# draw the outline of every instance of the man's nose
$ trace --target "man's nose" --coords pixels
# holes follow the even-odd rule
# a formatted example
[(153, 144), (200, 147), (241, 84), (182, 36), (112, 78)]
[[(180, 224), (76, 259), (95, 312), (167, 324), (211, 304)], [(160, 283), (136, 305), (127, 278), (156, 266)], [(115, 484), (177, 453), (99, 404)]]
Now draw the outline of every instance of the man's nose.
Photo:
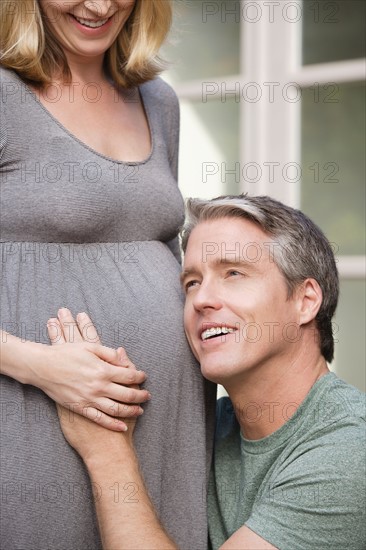
[(197, 311), (205, 310), (210, 309), (217, 310), (221, 309), (222, 305), (222, 301), (220, 297), (219, 290), (214, 282), (205, 282), (203, 281), (195, 293), (193, 300), (193, 305)]

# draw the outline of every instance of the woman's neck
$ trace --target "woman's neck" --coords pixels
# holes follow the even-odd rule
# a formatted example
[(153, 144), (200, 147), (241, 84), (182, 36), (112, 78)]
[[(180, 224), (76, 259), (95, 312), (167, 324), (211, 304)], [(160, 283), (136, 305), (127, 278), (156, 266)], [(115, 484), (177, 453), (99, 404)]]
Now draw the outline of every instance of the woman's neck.
[(91, 82), (101, 84), (108, 81), (104, 70), (104, 56), (101, 56), (97, 59), (82, 59), (66, 53), (67, 62), (72, 76), (72, 82), (75, 83), (86, 84)]

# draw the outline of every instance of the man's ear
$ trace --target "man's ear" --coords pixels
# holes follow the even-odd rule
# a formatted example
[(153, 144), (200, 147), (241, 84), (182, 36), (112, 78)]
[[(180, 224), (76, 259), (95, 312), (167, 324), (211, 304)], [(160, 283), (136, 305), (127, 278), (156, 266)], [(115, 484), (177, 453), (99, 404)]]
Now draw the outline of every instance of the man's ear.
[(298, 304), (299, 310), (298, 309), (299, 317), (299, 324), (302, 325), (309, 323), (315, 318), (319, 310), (323, 300), (322, 291), (317, 281), (312, 278), (308, 278), (300, 286), (297, 293)]

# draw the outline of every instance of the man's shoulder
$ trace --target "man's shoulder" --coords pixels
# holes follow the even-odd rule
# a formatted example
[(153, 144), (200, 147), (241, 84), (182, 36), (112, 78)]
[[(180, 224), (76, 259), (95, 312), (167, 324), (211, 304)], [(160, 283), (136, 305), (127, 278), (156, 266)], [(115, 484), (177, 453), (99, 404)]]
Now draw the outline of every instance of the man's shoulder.
[[(365, 432), (366, 410), (366, 395), (358, 389), (339, 378), (333, 373), (329, 373), (316, 383), (295, 415), (288, 420), (281, 430), (272, 434), (271, 439), (275, 442), (277, 434), (282, 440), (285, 431), (289, 446), (298, 446), (307, 441), (314, 441), (318, 439), (324, 442), (329, 441), (331, 445), (335, 439), (342, 438), (343, 440), (354, 437), (357, 432), (362, 436), (356, 440), (362, 445)], [(223, 440), (240, 437), (240, 427), (236, 417), (234, 407), (229, 397), (223, 397), (217, 401), (216, 412), (216, 428), (215, 441), (217, 445)]]
[(346, 414), (363, 418), (365, 421), (366, 411), (366, 394), (350, 384), (346, 382), (333, 373), (330, 373), (327, 378), (329, 379), (328, 392), (330, 399), (334, 399), (334, 402), (342, 403), (344, 405), (343, 410)]
[(293, 425), (293, 430), (279, 457), (274, 473), (281, 482), (291, 479), (296, 479), (300, 472), (303, 477), (309, 476), (313, 481), (330, 478), (335, 482), (332, 476), (342, 475), (351, 476), (353, 480), (360, 478), (357, 472), (361, 471), (364, 460), (364, 452), (366, 440), (365, 419), (365, 394), (331, 373), (325, 377), (312, 392), (311, 396), (303, 408), (302, 413)]
[[(314, 387), (301, 415), (293, 426), (293, 431), (269, 471), (255, 501), (247, 526), (277, 547), (294, 547), (313, 548), (315, 544), (323, 548), (342, 548), (353, 538), (355, 542), (348, 547), (364, 548), (364, 535), (360, 530), (364, 523), (362, 516), (365, 504), (365, 438), (365, 394), (330, 373)], [(337, 529), (331, 527), (336, 521)]]
[(348, 429), (364, 429), (366, 416), (366, 395), (358, 389), (339, 378), (333, 373), (329, 373), (322, 381), (318, 392), (314, 392), (313, 398), (309, 404), (308, 415), (308, 422), (314, 429), (320, 432), (336, 433), (339, 429), (343, 432)]

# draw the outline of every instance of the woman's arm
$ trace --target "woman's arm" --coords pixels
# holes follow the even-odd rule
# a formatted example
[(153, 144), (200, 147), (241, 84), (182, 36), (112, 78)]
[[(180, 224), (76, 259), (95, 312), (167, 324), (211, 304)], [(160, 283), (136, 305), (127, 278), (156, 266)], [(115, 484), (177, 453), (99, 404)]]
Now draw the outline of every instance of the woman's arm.
[[(124, 434), (113, 432), (103, 428), (78, 415), (72, 415), (62, 407), (58, 407), (60, 422), (64, 434), (67, 440), (83, 459), (88, 470), (93, 486), (94, 496), (99, 526), (104, 549), (129, 550), (133, 548), (137, 550), (176, 550), (177, 546), (172, 541), (165, 532), (158, 519), (144, 484), (133, 445), (132, 435), (136, 420), (130, 419), (130, 430)], [(79, 321), (80, 332), (76, 339), (82, 343), (83, 326), (89, 319), (84, 318)], [(55, 332), (56, 321), (50, 331), (50, 339), (54, 340), (53, 336)], [(60, 339), (57, 344), (67, 340), (67, 335), (64, 340)], [(134, 369), (132, 363), (128, 370)]]
[[(116, 350), (102, 346), (98, 343), (91, 343), (84, 341), (77, 343), (67, 343), (62, 346), (50, 346), (23, 340), (2, 331), (0, 347), (0, 372), (24, 384), (30, 384), (39, 388), (55, 401), (107, 428), (120, 431), (128, 429), (124, 421), (116, 417), (128, 417), (142, 414), (142, 409), (137, 405), (149, 399), (149, 393), (145, 390), (124, 387), (142, 383), (146, 378), (143, 372), (125, 368), (132, 365), (122, 347)], [(70, 316), (75, 325), (69, 310), (61, 310), (58, 317), (69, 325)]]

